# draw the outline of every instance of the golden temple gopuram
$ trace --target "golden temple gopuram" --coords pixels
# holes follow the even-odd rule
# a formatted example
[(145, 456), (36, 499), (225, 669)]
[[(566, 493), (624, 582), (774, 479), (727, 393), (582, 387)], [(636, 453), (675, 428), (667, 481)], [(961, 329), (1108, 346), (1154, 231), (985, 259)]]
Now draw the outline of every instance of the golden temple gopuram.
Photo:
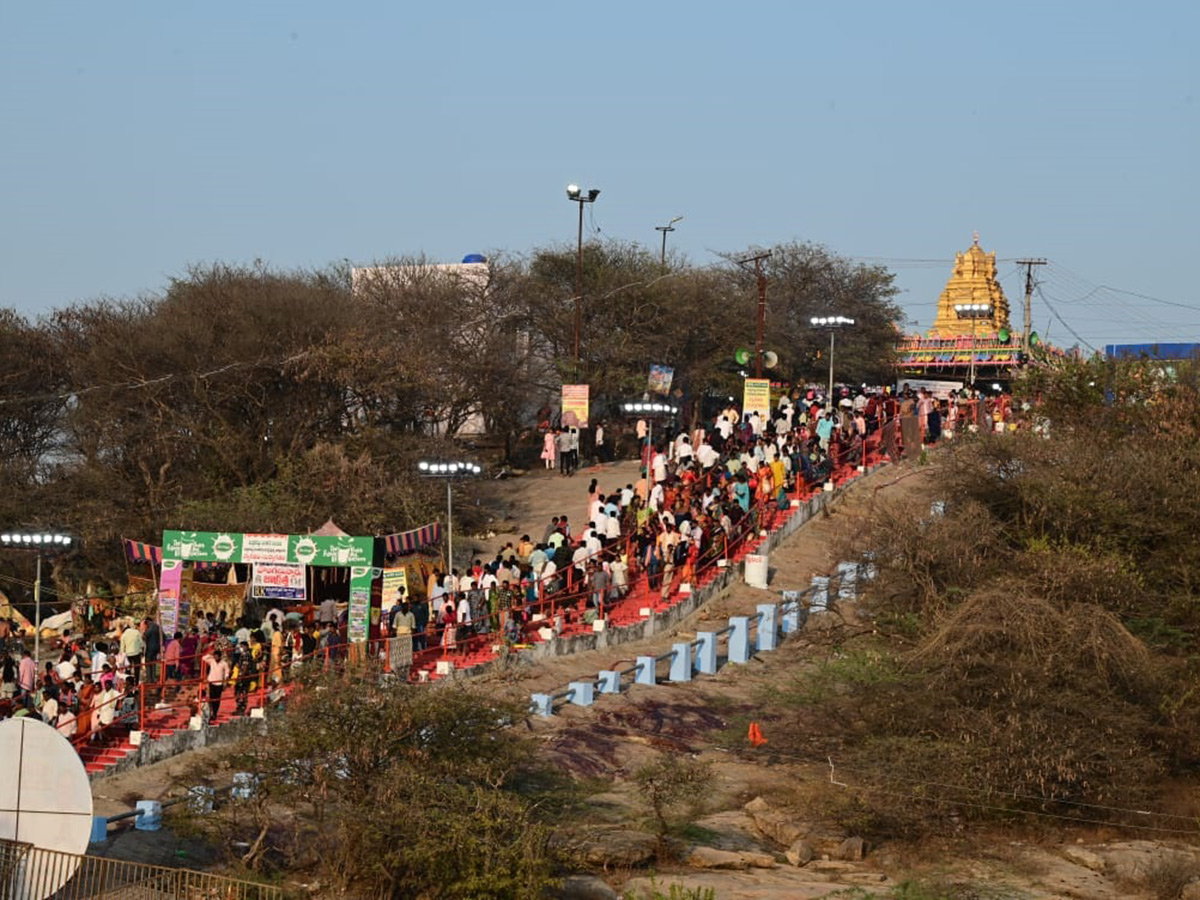
[[(953, 271), (939, 298), (936, 318), (927, 335), (931, 338), (945, 339), (972, 335), (994, 335), (1010, 328), (1010, 315), (1009, 304), (996, 277), (996, 254), (985, 252), (979, 245), (979, 235), (975, 232), (973, 245), (964, 252), (956, 253)], [(961, 317), (955, 307), (968, 304), (985, 305), (991, 308), (991, 316), (974, 319)]]
[[(973, 375), (977, 383), (1005, 382), (1017, 368), (1025, 364), (1027, 355), (1022, 351), (1020, 334), (1013, 335), (1010, 323), (1010, 307), (996, 276), (996, 253), (982, 250), (977, 232), (972, 245), (966, 251), (955, 254), (953, 271), (940, 296), (934, 323), (925, 335), (906, 335), (898, 345), (898, 367), (906, 378), (916, 376), (953, 383), (966, 384)], [(1061, 351), (1038, 344), (1032, 352), (1034, 356), (1061, 355)]]

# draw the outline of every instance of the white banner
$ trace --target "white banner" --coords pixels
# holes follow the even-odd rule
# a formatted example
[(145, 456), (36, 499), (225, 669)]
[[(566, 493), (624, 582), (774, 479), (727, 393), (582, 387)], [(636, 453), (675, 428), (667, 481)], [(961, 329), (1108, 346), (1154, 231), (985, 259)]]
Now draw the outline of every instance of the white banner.
[(256, 563), (253, 568), (252, 585), (252, 596), (260, 598), (302, 601), (306, 599), (306, 569), (305, 565), (282, 563)]
[(288, 559), (288, 548), (289, 540), (288, 535), (270, 534), (243, 534), (242, 539), (241, 561), (245, 563), (286, 563)]

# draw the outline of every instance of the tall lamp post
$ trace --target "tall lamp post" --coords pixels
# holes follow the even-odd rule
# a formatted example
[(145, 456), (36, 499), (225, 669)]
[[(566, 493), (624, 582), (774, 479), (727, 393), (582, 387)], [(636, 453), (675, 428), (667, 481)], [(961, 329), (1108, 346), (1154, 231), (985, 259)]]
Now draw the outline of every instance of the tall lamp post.
[(855, 325), (855, 319), (842, 316), (826, 316), (824, 317), (812, 317), (811, 322), (814, 327), (821, 328), (828, 328), (830, 335), (829, 362), (829, 371), (827, 403), (833, 405), (835, 335), (838, 329)]
[[(645, 419), (647, 426), (647, 445), (653, 447), (653, 423), (656, 418), (666, 420), (674, 418), (678, 413), (678, 407), (666, 403), (639, 401), (632, 401), (623, 403), (622, 408), (626, 415), (635, 418)], [(647, 453), (644, 474), (647, 484), (647, 491), (649, 491), (650, 479), (650, 457)]]
[(72, 535), (61, 532), (30, 532), (23, 531), (0, 534), (0, 549), (14, 549), (37, 553), (34, 588), (35, 620), (34, 660), (40, 674), (41, 589), (42, 560), (44, 556), (52, 556), (67, 552), (78, 543)]
[(573, 353), (577, 378), (580, 358), (581, 308), (583, 274), (582, 248), (583, 226), (583, 212), (585, 203), (594, 203), (601, 192), (597, 189), (593, 189), (583, 192), (578, 185), (569, 184), (566, 189), (568, 199), (579, 205), (575, 297)]
[(956, 304), (954, 308), (956, 315), (961, 319), (965, 318), (971, 320), (971, 353), (969, 375), (969, 382), (973, 388), (976, 377), (976, 324), (978, 320), (993, 317), (993, 306), (988, 303), (970, 303), (968, 304)]
[(666, 270), (666, 250), (668, 233), (673, 232), (675, 223), (683, 220), (683, 216), (675, 216), (664, 226), (656, 226), (654, 229), (662, 233), (661, 265), (664, 271)]
[(453, 571), (453, 553), (452, 484), (455, 479), (479, 476), (483, 468), (472, 462), (466, 462), (435, 460), (423, 460), (418, 463), (418, 471), (422, 477), (446, 479), (447, 515), (447, 571)]

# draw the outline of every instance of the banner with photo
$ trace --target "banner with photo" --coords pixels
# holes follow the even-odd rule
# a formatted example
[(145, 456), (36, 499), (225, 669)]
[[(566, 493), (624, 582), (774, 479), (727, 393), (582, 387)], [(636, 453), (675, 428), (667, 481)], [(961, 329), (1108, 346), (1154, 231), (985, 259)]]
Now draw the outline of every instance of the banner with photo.
[(562, 389), (561, 415), (563, 427), (567, 428), (571, 427), (586, 428), (588, 423), (590, 387), (586, 384), (579, 384), (571, 385), (563, 384)]
[(387, 610), (406, 599), (407, 595), (407, 570), (403, 567), (383, 568), (382, 573), (382, 609)]
[(666, 366), (651, 364), (648, 382), (648, 393), (664, 396), (669, 395), (673, 378), (673, 368)]

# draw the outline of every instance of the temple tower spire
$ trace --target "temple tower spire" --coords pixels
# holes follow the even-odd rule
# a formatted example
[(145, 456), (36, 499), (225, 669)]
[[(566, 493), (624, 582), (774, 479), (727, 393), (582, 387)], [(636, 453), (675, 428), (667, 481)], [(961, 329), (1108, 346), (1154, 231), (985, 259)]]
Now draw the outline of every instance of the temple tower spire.
[(929, 337), (946, 338), (971, 335), (973, 322), (959, 317), (955, 310), (957, 304), (989, 304), (992, 309), (992, 316), (975, 322), (976, 335), (995, 333), (1010, 327), (1010, 315), (1009, 304), (996, 277), (996, 254), (985, 252), (979, 245), (979, 234), (974, 232), (972, 246), (963, 252), (956, 253), (953, 272), (939, 298), (936, 318), (929, 332)]

